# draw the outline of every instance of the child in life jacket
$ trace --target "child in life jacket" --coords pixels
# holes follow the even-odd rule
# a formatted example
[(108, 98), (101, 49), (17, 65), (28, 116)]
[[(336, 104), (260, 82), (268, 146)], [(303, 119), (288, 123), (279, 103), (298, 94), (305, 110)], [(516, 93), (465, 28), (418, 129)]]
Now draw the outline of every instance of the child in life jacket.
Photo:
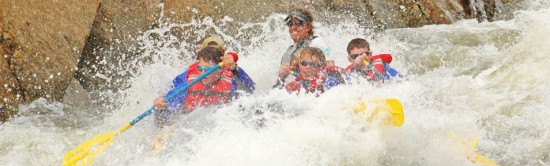
[[(154, 114), (165, 114), (160, 117), (155, 117), (160, 121), (170, 121), (172, 114), (182, 110), (185, 112), (191, 112), (196, 108), (200, 106), (204, 106), (227, 103), (235, 94), (236, 85), (232, 72), (221, 67), (203, 79), (190, 87), (185, 91), (181, 93), (168, 102), (163, 102), (164, 97), (158, 97), (153, 104), (157, 110)], [(170, 95), (181, 87), (185, 86), (199, 76), (215, 66), (222, 61), (223, 51), (213, 47), (209, 47), (201, 50), (197, 55), (198, 62), (191, 64), (187, 71), (178, 76), (179, 79), (175, 79), (174, 84), (174, 88), (166, 94)]]
[[(226, 52), (222, 58), (222, 60), (225, 64), (225, 68), (231, 71), (238, 86), (237, 90), (242, 90), (248, 93), (253, 93), (255, 89), (255, 83), (245, 71), (242, 67), (238, 66), (236, 62), (238, 59), (238, 55), (234, 52)], [(224, 41), (219, 37), (213, 36), (215, 37), (209, 37), (204, 39), (200, 41), (196, 47), (197, 51), (198, 52), (204, 48), (210, 47), (214, 47), (220, 49), (225, 52)]]
[(295, 80), (284, 85), (285, 89), (289, 92), (299, 92), (304, 89), (307, 93), (322, 93), (326, 90), (336, 86), (344, 83), (341, 73), (341, 68), (334, 66), (327, 67), (327, 62), (323, 53), (321, 50), (315, 47), (309, 47), (301, 50), (295, 61), (298, 65), (298, 75)]
[[(236, 91), (238, 86), (237, 83), (233, 77), (233, 73), (231, 70), (224, 68), (219, 68), (195, 84), (191, 86), (185, 91), (181, 93), (168, 102), (169, 103), (164, 102), (164, 97), (158, 97), (153, 103), (156, 109), (155, 114), (155, 123), (162, 128), (161, 134), (157, 136), (152, 144), (153, 151), (158, 152), (165, 146), (160, 142), (165, 140), (175, 128), (174, 123), (179, 111), (180, 112), (188, 113), (193, 111), (197, 108), (228, 103), (231, 100), (237, 95)], [(194, 63), (189, 66), (188, 70), (178, 76), (174, 81), (174, 87), (167, 95), (173, 94), (179, 89), (214, 67), (221, 62), (224, 54), (221, 49), (213, 47), (206, 47), (197, 53), (198, 62)]]
[(383, 54), (373, 55), (368, 42), (364, 39), (360, 38), (352, 39), (348, 44), (347, 48), (348, 56), (348, 61), (351, 63), (345, 70), (346, 75), (358, 75), (366, 78), (371, 81), (383, 82), (384, 80), (388, 80), (401, 74), (388, 65), (392, 62), (392, 58), (391, 54)]

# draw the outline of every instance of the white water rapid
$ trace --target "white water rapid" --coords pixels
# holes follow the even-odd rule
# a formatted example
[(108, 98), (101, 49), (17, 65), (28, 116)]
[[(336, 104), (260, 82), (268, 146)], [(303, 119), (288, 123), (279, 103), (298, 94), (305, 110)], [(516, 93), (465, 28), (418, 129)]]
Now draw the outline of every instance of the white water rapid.
[[(316, 24), (316, 33), (324, 38), (332, 51), (332, 59), (341, 67), (347, 66), (346, 45), (353, 38), (362, 37), (368, 40), (374, 53), (390, 53), (395, 57), (391, 65), (407, 77), (379, 88), (366, 83), (340, 86), (330, 90), (319, 97), (308, 95), (289, 95), (285, 91), (272, 89), (281, 55), (291, 42), (281, 14), (274, 14), (261, 23), (243, 23), (236, 35), (227, 35), (227, 30), (207, 19), (184, 24), (167, 23), (156, 29), (149, 30), (142, 36), (144, 55), (151, 57), (152, 63), (143, 64), (131, 79), (131, 87), (117, 94), (104, 92), (116, 101), (116, 106), (104, 105), (99, 107), (67, 109), (63, 104), (50, 102), (40, 99), (20, 108), (21, 114), (0, 126), (0, 165), (59, 165), (65, 153), (94, 137), (118, 129), (151, 107), (153, 99), (166, 93), (170, 88), (171, 80), (191, 63), (191, 44), (181, 41), (167, 33), (173, 26), (201, 29), (196, 35), (203, 36), (209, 31), (216, 31), (229, 44), (226, 48), (240, 52), (239, 66), (245, 69), (258, 85), (255, 94), (242, 96), (231, 104), (216, 108), (200, 110), (181, 118), (173, 135), (167, 143), (168, 148), (158, 154), (152, 154), (149, 146), (156, 132), (152, 116), (146, 118), (119, 136), (104, 153), (96, 158), (94, 165), (350, 165), (473, 165), (460, 150), (462, 146), (460, 141), (449, 136), (454, 133), (467, 142), (477, 137), (479, 141), (475, 151), (502, 165), (550, 165), (550, 51), (550, 2), (533, 0), (525, 10), (515, 12), (513, 20), (479, 23), (475, 20), (464, 20), (448, 25), (432, 25), (419, 28), (390, 29), (382, 32), (374, 32), (352, 23)], [(388, 127), (375, 122), (367, 123), (362, 116), (355, 115), (352, 110), (360, 101), (377, 98), (398, 98), (404, 106), (405, 122), (402, 127)], [(147, 39), (153, 33), (161, 34), (161, 40)], [(257, 127), (262, 119), (265, 126)], [(264, 111), (259, 116), (255, 111)]]

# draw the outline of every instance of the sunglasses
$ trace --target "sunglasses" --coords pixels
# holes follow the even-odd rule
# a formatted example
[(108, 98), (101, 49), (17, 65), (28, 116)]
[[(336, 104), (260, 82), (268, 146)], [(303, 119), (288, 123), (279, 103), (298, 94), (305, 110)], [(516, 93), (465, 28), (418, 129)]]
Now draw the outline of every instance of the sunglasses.
[(300, 64), (304, 66), (308, 66), (308, 65), (312, 67), (318, 67), (322, 65), (322, 63), (320, 62), (309, 62), (302, 60), (300, 60)]
[(208, 71), (215, 67), (216, 66), (198, 66), (198, 70), (201, 71)]
[(369, 55), (371, 52), (372, 51), (368, 51), (363, 53), (357, 54), (351, 54), (348, 56), (352, 59), (355, 59), (359, 56), (363, 54)]
[(305, 22), (301, 20), (294, 21), (290, 21), (290, 20), (286, 22), (286, 24), (289, 28), (290, 27), (294, 25), (299, 26), (297, 27), (301, 27), (305, 25)]

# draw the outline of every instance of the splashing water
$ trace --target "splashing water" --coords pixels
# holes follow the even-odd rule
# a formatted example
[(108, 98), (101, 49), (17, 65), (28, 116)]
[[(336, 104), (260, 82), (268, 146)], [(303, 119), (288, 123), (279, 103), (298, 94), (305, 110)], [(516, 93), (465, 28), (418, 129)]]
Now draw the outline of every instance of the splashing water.
[[(283, 24), (283, 15), (274, 14), (261, 23), (245, 23), (234, 33), (208, 19), (182, 24), (167, 23), (159, 28), (147, 31), (142, 36), (144, 56), (150, 58), (150, 63), (144, 63), (131, 79), (131, 87), (119, 94), (117, 110), (101, 111), (95, 108), (65, 110), (62, 103), (50, 103), (41, 99), (20, 108), (22, 115), (0, 126), (0, 165), (46, 165), (59, 164), (64, 154), (89, 139), (124, 125), (150, 107), (154, 98), (162, 95), (169, 90), (171, 79), (184, 70), (192, 62), (193, 44), (169, 33), (175, 27), (195, 30), (197, 37), (201, 38), (213, 30), (228, 43), (228, 49), (238, 51), (241, 57), (238, 64), (246, 70), (257, 83), (256, 94), (242, 96), (231, 104), (221, 107), (198, 110), (180, 119), (176, 130), (167, 143), (167, 149), (159, 154), (153, 154), (148, 147), (157, 132), (150, 116), (121, 135), (97, 161), (95, 165), (473, 165), (459, 150), (461, 144), (447, 136), (454, 132), (467, 140), (479, 137), (477, 151), (502, 165), (550, 165), (550, 123), (547, 119), (550, 115), (549, 76), (549, 56), (550, 13), (549, 2), (534, 0), (529, 10), (517, 11), (513, 20), (478, 24), (475, 20), (465, 20), (449, 25), (434, 25), (417, 28), (391, 29), (376, 34), (354, 23), (316, 24), (316, 31), (332, 49), (332, 57), (338, 66), (347, 66), (346, 51), (347, 42), (356, 37), (363, 37), (370, 41), (374, 53), (391, 53), (395, 60), (391, 65), (406, 75), (406, 79), (381, 87), (364, 84), (346, 85), (334, 88), (317, 98), (310, 95), (290, 95), (283, 91), (269, 89), (275, 80), (280, 57), (291, 41)], [(354, 115), (352, 109), (359, 101), (385, 97), (397, 98), (404, 104), (405, 124), (401, 127), (391, 127), (365, 122), (365, 117)]]

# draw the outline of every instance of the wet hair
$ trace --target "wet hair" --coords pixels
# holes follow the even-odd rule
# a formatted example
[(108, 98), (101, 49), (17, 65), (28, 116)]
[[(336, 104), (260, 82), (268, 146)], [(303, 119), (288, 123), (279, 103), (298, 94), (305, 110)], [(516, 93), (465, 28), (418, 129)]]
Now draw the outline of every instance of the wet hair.
[(202, 60), (209, 61), (216, 63), (220, 63), (222, 61), (221, 58), (223, 56), (223, 52), (219, 49), (214, 47), (209, 47), (202, 49), (197, 55), (197, 60), (201, 60), (199, 59), (202, 58), (204, 59)]
[(352, 39), (348, 44), (347, 49), (347, 51), (349, 55), (350, 51), (356, 48), (367, 48), (370, 52), (370, 46), (368, 42), (364, 39), (360, 38), (354, 38), (356, 39)]
[(318, 48), (314, 47), (306, 47), (308, 48), (303, 48), (300, 52), (299, 57), (300, 55), (299, 59), (300, 59), (305, 55), (310, 55), (312, 59), (319, 59), (322, 64), (326, 63), (326, 60), (325, 56), (322, 51)]
[(310, 31), (307, 33), (311, 36), (312, 36), (314, 32), (313, 30), (314, 28), (313, 23), (314, 19), (312, 13), (308, 10), (302, 7), (300, 7), (296, 6), (291, 9), (291, 13), (295, 11), (297, 11), (303, 14), (307, 17), (309, 17), (309, 19), (303, 20), (307, 23), (312, 27)]

